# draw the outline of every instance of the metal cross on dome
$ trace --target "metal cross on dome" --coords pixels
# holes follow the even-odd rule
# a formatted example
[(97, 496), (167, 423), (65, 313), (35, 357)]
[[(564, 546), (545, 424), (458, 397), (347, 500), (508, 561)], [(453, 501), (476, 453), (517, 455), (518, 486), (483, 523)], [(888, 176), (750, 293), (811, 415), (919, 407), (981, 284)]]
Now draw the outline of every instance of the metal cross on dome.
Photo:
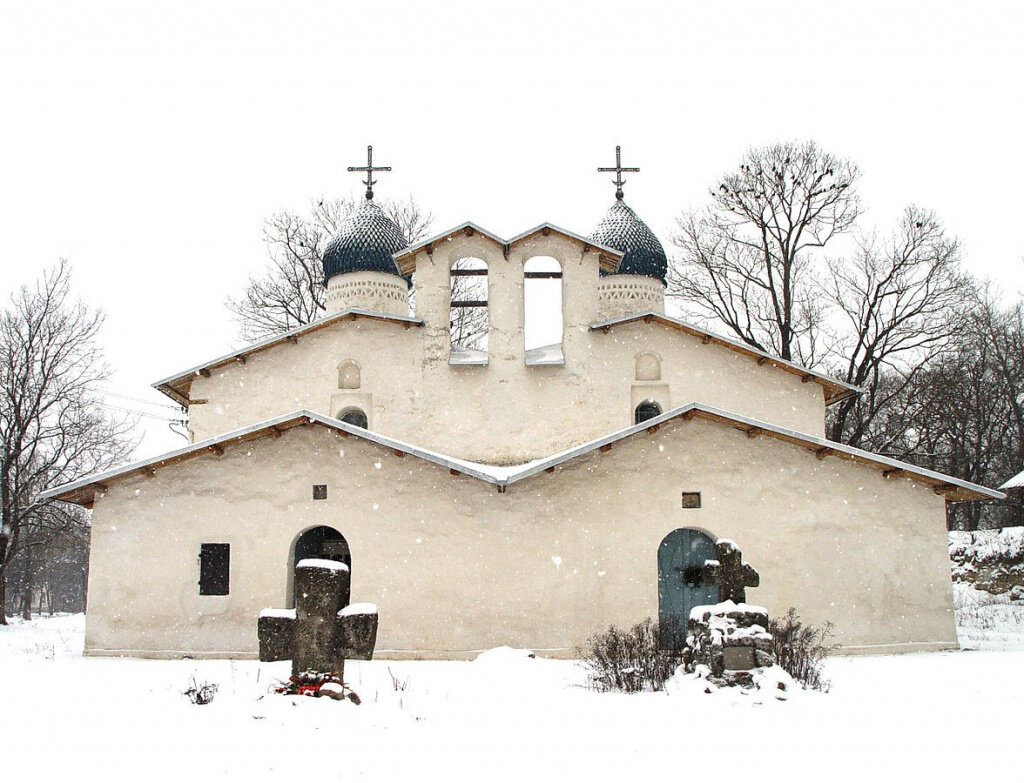
[(616, 172), (616, 179), (613, 181), (616, 186), (616, 200), (623, 200), (623, 193), (622, 186), (626, 183), (622, 178), (622, 172), (639, 172), (640, 168), (625, 168), (621, 166), (621, 147), (616, 145), (616, 167), (598, 168), (598, 172)]
[(347, 167), (348, 172), (367, 172), (367, 180), (361, 181), (367, 186), (366, 199), (373, 200), (373, 192), (372, 187), (377, 182), (373, 178), (373, 173), (377, 171), (392, 171), (391, 167), (374, 167), (372, 157), (372, 146), (368, 144), (367, 151), (367, 165), (363, 167)]

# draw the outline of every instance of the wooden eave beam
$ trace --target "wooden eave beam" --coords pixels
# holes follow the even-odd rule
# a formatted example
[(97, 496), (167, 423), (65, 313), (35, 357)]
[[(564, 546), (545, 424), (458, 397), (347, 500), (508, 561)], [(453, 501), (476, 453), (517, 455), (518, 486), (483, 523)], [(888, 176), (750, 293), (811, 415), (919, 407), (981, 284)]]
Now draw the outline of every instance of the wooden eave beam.
[(752, 439), (755, 438), (763, 432), (763, 429), (758, 427), (751, 427), (746, 430), (747, 437)]
[(218, 444), (213, 444), (209, 446), (208, 445), (207, 450), (211, 452), (217, 456), (223, 456), (224, 451), (223, 447)]
[(830, 455), (835, 454), (835, 449), (827, 447), (823, 447), (815, 450), (815, 457), (819, 460), (823, 460)]

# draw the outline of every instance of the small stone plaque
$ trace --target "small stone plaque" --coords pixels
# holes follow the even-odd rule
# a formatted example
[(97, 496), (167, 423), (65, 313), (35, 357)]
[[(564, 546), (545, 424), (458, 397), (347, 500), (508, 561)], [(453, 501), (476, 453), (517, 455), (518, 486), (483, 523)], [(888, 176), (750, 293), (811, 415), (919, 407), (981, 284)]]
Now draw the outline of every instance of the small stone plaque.
[(327, 485), (313, 485), (313, 500), (322, 500), (327, 499)]
[(752, 646), (725, 646), (723, 649), (723, 661), (725, 670), (748, 670), (756, 667), (755, 654), (755, 648)]
[(701, 507), (701, 492), (682, 492), (682, 508), (687, 509), (695, 509)]

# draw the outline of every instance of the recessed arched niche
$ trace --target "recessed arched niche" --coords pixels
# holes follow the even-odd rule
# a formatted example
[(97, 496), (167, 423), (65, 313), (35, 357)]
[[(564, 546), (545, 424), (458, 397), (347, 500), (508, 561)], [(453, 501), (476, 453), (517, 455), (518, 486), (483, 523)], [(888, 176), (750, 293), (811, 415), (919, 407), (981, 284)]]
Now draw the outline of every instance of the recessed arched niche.
[(661, 380), (661, 361), (659, 357), (651, 353), (643, 353), (636, 356), (635, 365), (635, 377), (637, 381), (656, 381)]
[(353, 360), (344, 360), (337, 366), (338, 376), (338, 388), (343, 389), (359, 389), (361, 385), (361, 369), (359, 364)]

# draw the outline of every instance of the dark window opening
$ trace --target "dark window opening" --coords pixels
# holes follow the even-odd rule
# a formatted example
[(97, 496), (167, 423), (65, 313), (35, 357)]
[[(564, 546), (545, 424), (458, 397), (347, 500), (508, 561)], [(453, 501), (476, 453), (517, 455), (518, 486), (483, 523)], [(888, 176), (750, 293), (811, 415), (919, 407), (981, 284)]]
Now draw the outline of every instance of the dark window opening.
[(226, 543), (205, 543), (201, 545), (199, 591), (200, 595), (229, 595), (230, 555), (230, 545)]
[(655, 402), (649, 400), (643, 402), (636, 407), (635, 412), (634, 423), (639, 424), (644, 421), (654, 418), (662, 414), (662, 408)]
[(349, 408), (340, 412), (338, 417), (341, 421), (364, 429), (368, 429), (368, 421), (366, 413), (362, 410), (358, 408)]
[(701, 496), (700, 492), (682, 492), (682, 508), (689, 509), (701, 508)]
[(327, 485), (313, 485), (313, 500), (323, 500), (327, 498)]

